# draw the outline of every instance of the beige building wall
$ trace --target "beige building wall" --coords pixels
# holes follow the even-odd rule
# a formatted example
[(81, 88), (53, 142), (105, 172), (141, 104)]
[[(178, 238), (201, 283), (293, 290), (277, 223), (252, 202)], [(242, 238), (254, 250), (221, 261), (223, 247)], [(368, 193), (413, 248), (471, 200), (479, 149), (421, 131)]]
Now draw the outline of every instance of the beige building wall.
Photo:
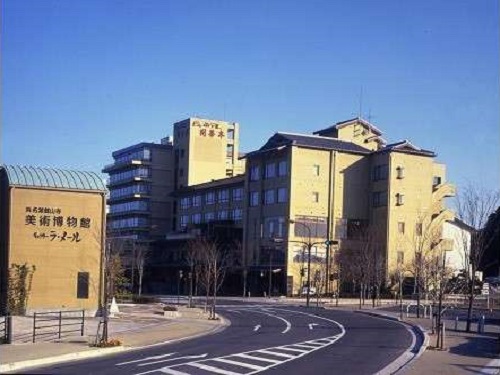
[[(31, 296), (28, 301), (28, 310), (51, 309), (80, 309), (95, 310), (98, 306), (100, 289), (101, 247), (105, 199), (103, 194), (31, 188), (11, 187), (10, 192), (10, 203), (9, 264), (22, 264), (27, 263), (36, 267), (33, 277)], [(79, 272), (89, 272), (88, 298), (77, 298), (77, 281)]]
[(238, 159), (239, 155), (239, 124), (222, 121), (197, 118), (191, 118), (174, 124), (174, 145), (178, 167), (177, 171), (177, 188), (203, 183), (244, 173), (244, 162)]

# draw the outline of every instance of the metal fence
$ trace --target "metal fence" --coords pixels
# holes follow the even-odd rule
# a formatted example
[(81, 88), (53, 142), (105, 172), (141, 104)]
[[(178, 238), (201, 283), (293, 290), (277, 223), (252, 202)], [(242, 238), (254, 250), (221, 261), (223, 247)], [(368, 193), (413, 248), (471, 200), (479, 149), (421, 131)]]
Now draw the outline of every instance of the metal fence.
[(71, 310), (69, 311), (34, 312), (33, 317), (33, 335), (32, 342), (35, 343), (37, 337), (55, 336), (59, 339), (72, 333), (79, 332), (80, 336), (84, 336), (85, 318), (85, 310)]
[(11, 342), (11, 315), (6, 315), (8, 316), (4, 316), (0, 317), (0, 344), (10, 344)]

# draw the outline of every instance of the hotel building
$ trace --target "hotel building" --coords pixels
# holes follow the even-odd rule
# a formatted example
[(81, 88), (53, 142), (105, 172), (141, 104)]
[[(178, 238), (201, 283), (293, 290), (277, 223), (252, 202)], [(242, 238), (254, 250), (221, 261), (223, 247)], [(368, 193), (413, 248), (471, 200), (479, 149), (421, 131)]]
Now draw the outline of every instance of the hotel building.
[[(326, 261), (329, 281), (334, 279), (335, 259), (338, 252), (356, 245), (356, 231), (369, 227), (377, 233), (377, 240), (383, 260), (386, 281), (401, 264), (410, 262), (415, 253), (414, 239), (422, 235), (422, 230), (431, 223), (439, 228), (447, 220), (453, 220), (454, 216), (444, 205), (444, 199), (455, 194), (454, 187), (446, 182), (446, 166), (435, 161), (436, 153), (423, 149), (406, 140), (389, 144), (382, 137), (382, 132), (370, 122), (360, 118), (340, 122), (312, 134), (276, 133), (260, 148), (239, 158), (239, 124), (192, 118), (174, 124), (173, 158), (166, 160), (162, 168), (174, 171), (169, 180), (157, 183), (169, 186), (168, 196), (175, 201), (173, 209), (164, 211), (165, 221), (171, 223), (175, 231), (165, 231), (169, 239), (191, 238), (200, 233), (199, 228), (218, 223), (231, 223), (230, 227), (242, 229), (241, 241), (243, 248), (239, 269), (233, 271), (241, 274), (242, 288), (259, 294), (264, 290), (290, 295), (300, 293), (308, 272), (313, 272)], [(304, 246), (305, 242), (314, 243), (311, 259), (311, 270), (304, 269)], [(268, 273), (272, 273), (272, 285), (266, 285)], [(336, 245), (327, 245), (326, 241), (335, 241)]]

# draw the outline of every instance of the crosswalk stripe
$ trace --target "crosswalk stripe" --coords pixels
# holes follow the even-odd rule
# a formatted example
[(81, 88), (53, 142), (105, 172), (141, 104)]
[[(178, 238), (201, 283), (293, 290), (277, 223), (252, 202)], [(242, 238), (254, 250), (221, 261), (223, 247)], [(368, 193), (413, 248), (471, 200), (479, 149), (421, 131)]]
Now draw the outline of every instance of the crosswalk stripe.
[(213, 359), (213, 361), (216, 361), (231, 364), (235, 365), (249, 368), (254, 370), (258, 370), (258, 371), (266, 369), (266, 366), (260, 366), (243, 362), (240, 362), (227, 359), (223, 358), (219, 358), (217, 359)]
[(280, 357), (289, 358), (296, 358), (296, 356), (288, 354), (278, 352), (274, 352), (269, 350), (258, 350), (257, 352), (263, 353), (265, 354), (269, 354)]
[(281, 361), (271, 359), (254, 356), (246, 354), (235, 354), (230, 357), (238, 357), (260, 361), (272, 363), (277, 364), (283, 362)]
[[(315, 349), (321, 347), (317, 345), (307, 344), (293, 344), (292, 347), (296, 347), (310, 349)], [(322, 344), (321, 346), (323, 346)]]
[(200, 363), (192, 362), (194, 363), (188, 363), (188, 365), (192, 366), (197, 367), (203, 370), (220, 374), (227, 375), (243, 375), (240, 373), (238, 373), (222, 369), (212, 366), (207, 365)]
[(309, 351), (307, 350), (299, 349), (288, 347), (278, 347), (275, 349), (285, 350), (294, 351), (292, 352), (306, 353)]
[(158, 371), (159, 371), (166, 374), (173, 375), (189, 375), (188, 373), (182, 372), (175, 370), (172, 369), (167, 367), (166, 367), (158, 369)]

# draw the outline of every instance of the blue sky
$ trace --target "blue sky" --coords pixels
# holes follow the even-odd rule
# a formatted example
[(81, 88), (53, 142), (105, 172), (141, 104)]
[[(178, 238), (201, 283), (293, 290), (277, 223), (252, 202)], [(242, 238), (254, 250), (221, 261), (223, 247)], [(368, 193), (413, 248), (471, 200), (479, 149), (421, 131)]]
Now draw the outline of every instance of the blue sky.
[(241, 145), (244, 152), (260, 147), (275, 131), (310, 132), (358, 115), (362, 90), (362, 113), (381, 129), (389, 142), (407, 138), (420, 147), (436, 150), (439, 160), (448, 164), (448, 178), (460, 186), (467, 181), (476, 181), (489, 188), (498, 188), (500, 180), (498, 5), (497, 0), (341, 1), (276, 1), (60, 0), (4, 0), (2, 16), (2, 162), (12, 164), (35, 165), (98, 171), (111, 160), (111, 151), (142, 141), (156, 141), (172, 132), (171, 123), (192, 116), (238, 121), (241, 125)]

